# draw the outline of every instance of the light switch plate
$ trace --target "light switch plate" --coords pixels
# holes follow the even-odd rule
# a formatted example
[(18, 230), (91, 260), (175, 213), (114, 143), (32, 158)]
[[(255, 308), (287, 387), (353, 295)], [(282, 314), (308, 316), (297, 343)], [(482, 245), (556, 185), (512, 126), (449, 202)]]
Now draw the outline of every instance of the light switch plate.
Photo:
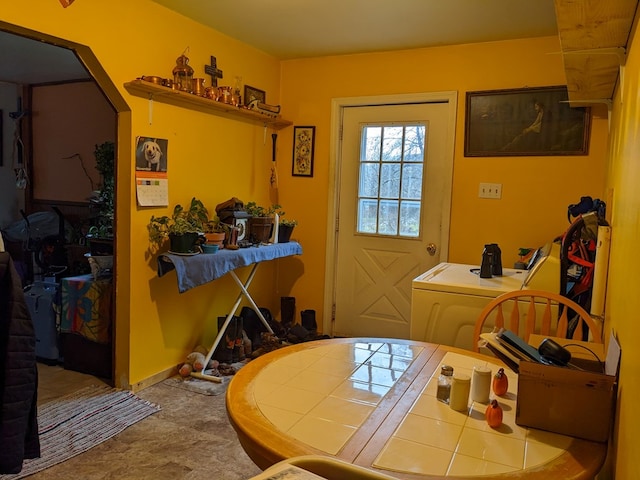
[(496, 183), (479, 183), (479, 198), (501, 199), (502, 189), (502, 184)]

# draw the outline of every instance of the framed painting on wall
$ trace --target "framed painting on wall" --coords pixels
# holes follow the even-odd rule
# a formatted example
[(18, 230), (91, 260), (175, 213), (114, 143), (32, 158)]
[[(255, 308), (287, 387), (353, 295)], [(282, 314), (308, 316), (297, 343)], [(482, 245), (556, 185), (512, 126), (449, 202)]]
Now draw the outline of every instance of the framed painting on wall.
[(467, 92), (466, 97), (465, 140), (464, 156), (491, 156), (588, 155), (590, 129), (590, 109), (586, 107), (570, 107), (567, 88), (562, 86), (519, 89)]
[(266, 103), (266, 92), (250, 86), (245, 84), (244, 89), (244, 104), (248, 106), (252, 101), (257, 100), (261, 103)]
[(315, 126), (294, 126), (293, 150), (292, 173), (293, 176), (302, 176), (313, 177), (315, 131)]

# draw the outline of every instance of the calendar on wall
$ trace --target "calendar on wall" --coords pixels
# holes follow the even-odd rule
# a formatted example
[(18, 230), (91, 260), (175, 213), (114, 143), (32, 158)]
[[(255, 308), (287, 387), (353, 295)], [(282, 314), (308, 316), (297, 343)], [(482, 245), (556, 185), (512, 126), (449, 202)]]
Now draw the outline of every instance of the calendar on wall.
[(168, 206), (168, 161), (167, 157), (168, 145), (168, 140), (149, 137), (138, 136), (136, 140), (136, 189), (137, 201), (139, 206)]

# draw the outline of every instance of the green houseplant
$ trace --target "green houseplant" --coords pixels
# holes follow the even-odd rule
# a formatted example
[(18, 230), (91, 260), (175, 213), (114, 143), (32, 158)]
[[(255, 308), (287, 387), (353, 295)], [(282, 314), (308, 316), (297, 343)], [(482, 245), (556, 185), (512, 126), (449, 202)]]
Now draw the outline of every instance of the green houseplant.
[(298, 224), (297, 220), (291, 219), (286, 218), (285, 213), (280, 205), (274, 204), (276, 205), (272, 205), (271, 210), (278, 215), (279, 219), (278, 234), (278, 243), (285, 243), (289, 242), (294, 228)]
[(100, 188), (92, 192), (90, 200), (90, 226), (86, 237), (89, 243), (91, 255), (113, 255), (115, 186), (115, 142), (107, 141), (95, 146), (94, 154), (96, 162), (96, 168), (102, 178)]
[(161, 248), (165, 241), (169, 238), (170, 244), (170, 251), (177, 253), (196, 253), (199, 236), (204, 230), (204, 225), (209, 222), (208, 211), (202, 202), (194, 196), (186, 209), (180, 204), (176, 205), (171, 216), (152, 216), (147, 227), (149, 234), (149, 239), (150, 243), (156, 250)]
[(226, 237), (228, 228), (221, 222), (217, 216), (203, 223), (203, 231), (205, 239), (207, 244), (217, 244), (220, 249), (224, 248), (224, 241)]
[(266, 243), (268, 242), (273, 230), (273, 216), (275, 212), (273, 207), (268, 208), (260, 205), (253, 201), (250, 201), (245, 206), (245, 211), (251, 216), (249, 219), (249, 238), (252, 243)]

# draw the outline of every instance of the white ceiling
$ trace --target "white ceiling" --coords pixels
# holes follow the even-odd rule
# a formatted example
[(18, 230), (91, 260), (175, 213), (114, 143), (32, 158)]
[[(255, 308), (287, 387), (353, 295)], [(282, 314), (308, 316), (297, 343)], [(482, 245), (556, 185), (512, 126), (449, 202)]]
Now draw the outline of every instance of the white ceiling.
[(73, 51), (63, 47), (59, 47), (24, 37), (0, 31), (0, 82), (4, 82), (20, 84), (35, 84), (91, 78)]
[[(231, 0), (152, 0), (155, 2), (280, 59), (284, 59), (393, 50), (557, 35), (556, 21), (553, 0)], [(87, 78), (88, 74), (71, 50), (0, 31), (0, 82), (35, 84)]]
[(471, 43), (553, 35), (557, 35), (556, 19), (553, 0), (231, 0), (152, 0), (157, 3), (281, 59), (394, 50), (433, 46)]

